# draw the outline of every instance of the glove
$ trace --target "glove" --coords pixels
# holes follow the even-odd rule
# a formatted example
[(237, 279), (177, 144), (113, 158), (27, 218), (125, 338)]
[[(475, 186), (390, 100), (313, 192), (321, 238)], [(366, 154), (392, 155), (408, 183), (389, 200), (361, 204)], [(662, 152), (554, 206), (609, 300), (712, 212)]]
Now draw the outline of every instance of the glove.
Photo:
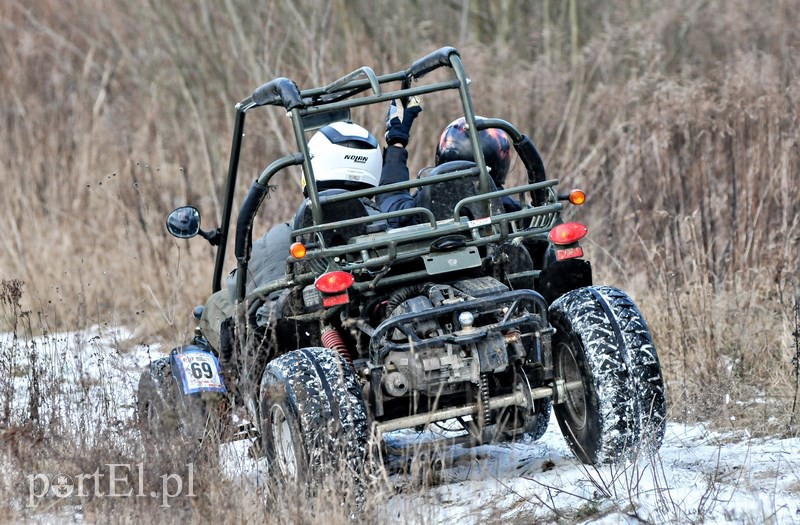
[(402, 119), (395, 100), (392, 101), (387, 114), (385, 138), (387, 145), (391, 146), (396, 144), (400, 144), (404, 147), (408, 145), (410, 134), (410, 130), (414, 120), (422, 110), (418, 97), (410, 97), (407, 104), (402, 112)]

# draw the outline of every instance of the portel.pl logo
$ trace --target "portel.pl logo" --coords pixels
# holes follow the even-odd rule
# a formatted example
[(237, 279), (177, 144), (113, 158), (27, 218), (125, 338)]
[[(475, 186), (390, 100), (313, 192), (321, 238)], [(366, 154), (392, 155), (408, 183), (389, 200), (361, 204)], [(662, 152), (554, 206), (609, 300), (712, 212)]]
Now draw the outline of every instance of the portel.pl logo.
[[(179, 474), (161, 474), (161, 491), (144, 492), (144, 463), (133, 464), (106, 464), (107, 473), (102, 473), (100, 467), (90, 474), (83, 473), (71, 475), (60, 473), (53, 475), (48, 475), (41, 473), (27, 475), (29, 490), (28, 507), (37, 507), (40, 501), (46, 497), (67, 498), (75, 496), (80, 498), (93, 497), (140, 497), (161, 498), (161, 507), (168, 508), (170, 499), (178, 497), (194, 497), (193, 486), (193, 463), (186, 464), (187, 470), (186, 480)], [(129, 477), (133, 471), (133, 466), (138, 472), (135, 483), (131, 483)], [(94, 489), (87, 493), (87, 484)]]

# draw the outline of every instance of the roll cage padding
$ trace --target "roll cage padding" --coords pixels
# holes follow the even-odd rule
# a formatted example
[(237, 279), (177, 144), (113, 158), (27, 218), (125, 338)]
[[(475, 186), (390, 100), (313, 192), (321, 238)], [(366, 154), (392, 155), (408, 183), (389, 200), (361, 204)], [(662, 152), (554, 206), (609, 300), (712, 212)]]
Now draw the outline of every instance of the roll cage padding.
[(256, 180), (249, 190), (243, 202), (237, 221), (237, 227), (235, 240), (234, 253), (238, 261), (242, 262), (246, 261), (249, 255), (249, 251), (247, 247), (250, 243), (252, 222), (264, 198), (269, 193), (269, 186), (261, 184)]
[(306, 105), (303, 100), (299, 89), (294, 81), (284, 77), (279, 77), (255, 89), (250, 97), (257, 106), (270, 105), (282, 105), (288, 112), (295, 108), (302, 108)]
[(440, 67), (445, 66), (452, 67), (450, 57), (453, 54), (460, 57), (459, 53), (454, 47), (443, 47), (417, 60), (405, 72), (407, 80), (414, 79), (418, 79), (430, 72)]
[[(514, 141), (514, 147), (526, 168), (529, 183), (543, 182), (547, 179), (543, 161), (533, 142), (526, 135), (522, 135), (521, 141)], [(547, 194), (546, 190), (534, 190), (533, 195), (534, 205), (538, 205), (545, 202)]]
[[(544, 164), (542, 159), (532, 140), (527, 136), (521, 133), (512, 125), (504, 120), (492, 118), (484, 118), (476, 122), (476, 126), (479, 131), (485, 129), (494, 128), (499, 129), (507, 133), (510, 137), (513, 143), (515, 150), (525, 166), (529, 184), (537, 183), (546, 181), (547, 177)], [(544, 189), (532, 191), (533, 205), (540, 205), (546, 203), (547, 191)]]

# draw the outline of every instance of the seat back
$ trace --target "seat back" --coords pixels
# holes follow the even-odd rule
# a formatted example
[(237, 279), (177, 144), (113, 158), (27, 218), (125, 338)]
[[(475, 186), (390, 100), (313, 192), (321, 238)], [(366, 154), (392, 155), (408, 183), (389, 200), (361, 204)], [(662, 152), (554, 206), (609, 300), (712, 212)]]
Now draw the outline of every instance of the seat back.
[[(345, 220), (364, 217), (368, 216), (368, 212), (364, 204), (358, 199), (342, 201), (321, 204), (322, 220), (324, 224), (340, 222)], [(356, 224), (323, 231), (321, 235), (325, 246), (330, 247), (346, 244), (351, 237), (367, 234), (367, 224)], [(310, 199), (305, 199), (297, 211), (293, 224), (294, 230), (313, 226), (313, 217)], [(320, 197), (346, 193), (345, 189), (329, 189), (318, 192)], [(316, 243), (318, 238), (316, 234), (305, 234), (296, 240), (305, 243)]]
[[(326, 248), (344, 245), (353, 237), (366, 234), (369, 226), (365, 223), (355, 225), (342, 226), (316, 233), (307, 233), (296, 237), (297, 241), (303, 243), (307, 248), (319, 247), (320, 235)], [(350, 219), (365, 217), (369, 215), (367, 209), (360, 199), (325, 203), (321, 205), (322, 217), (322, 224), (336, 223)], [(293, 230), (314, 226), (310, 199), (305, 199), (299, 208), (292, 224)], [(314, 260), (305, 260), (298, 262), (298, 271), (305, 272), (324, 273), (331, 262), (327, 259), (316, 259)], [(343, 193), (348, 191), (343, 189), (329, 189), (318, 192), (320, 197)]]
[[(475, 175), (458, 179), (421, 187), (414, 197), (416, 205), (430, 210), (438, 221), (453, 218), (454, 207), (462, 199), (480, 194), (480, 178)], [(468, 169), (475, 167), (475, 163), (470, 161), (450, 161), (439, 165), (421, 176), (428, 177)], [(471, 220), (485, 216), (482, 202), (468, 204), (461, 209), (461, 215)], [(498, 198), (490, 200), (490, 208), (493, 215), (503, 213), (502, 201)], [(497, 189), (494, 183), (490, 177), (489, 182), (489, 192)]]

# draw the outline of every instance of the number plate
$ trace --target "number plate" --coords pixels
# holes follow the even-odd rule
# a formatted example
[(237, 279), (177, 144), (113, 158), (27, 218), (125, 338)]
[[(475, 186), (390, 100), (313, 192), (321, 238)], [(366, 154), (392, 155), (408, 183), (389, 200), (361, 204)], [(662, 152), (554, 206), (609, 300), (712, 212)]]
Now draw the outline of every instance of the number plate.
[(173, 362), (181, 380), (183, 391), (186, 395), (204, 391), (217, 392), (227, 392), (222, 378), (217, 358), (213, 354), (197, 349), (187, 349), (180, 353), (173, 354)]
[(423, 257), (426, 270), (429, 275), (435, 275), (443, 273), (481, 266), (481, 259), (477, 247), (469, 247), (464, 249), (441, 253), (431, 254)]
[(583, 252), (582, 247), (578, 246), (574, 247), (561, 249), (556, 249), (556, 257), (557, 261), (560, 261), (572, 258), (583, 257)]

